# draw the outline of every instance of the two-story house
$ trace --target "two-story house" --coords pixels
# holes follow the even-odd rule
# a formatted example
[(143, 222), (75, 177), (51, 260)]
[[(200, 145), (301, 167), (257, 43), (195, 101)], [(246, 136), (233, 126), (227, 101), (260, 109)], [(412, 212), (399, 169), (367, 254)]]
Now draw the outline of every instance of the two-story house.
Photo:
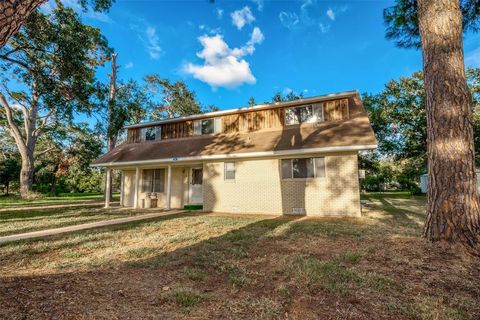
[(377, 143), (367, 115), (357, 90), (286, 102), (259, 105), (152, 122), (129, 125), (127, 142), (122, 144), (95, 161), (92, 166), (106, 167), (108, 178), (112, 169), (118, 169), (122, 171), (121, 194), (121, 206), (138, 208), (149, 207), (180, 208), (190, 204), (202, 205), (205, 212), (221, 212), (259, 214), (302, 214), (316, 216), (360, 216), (360, 194), (357, 157), (359, 151), (377, 148)]

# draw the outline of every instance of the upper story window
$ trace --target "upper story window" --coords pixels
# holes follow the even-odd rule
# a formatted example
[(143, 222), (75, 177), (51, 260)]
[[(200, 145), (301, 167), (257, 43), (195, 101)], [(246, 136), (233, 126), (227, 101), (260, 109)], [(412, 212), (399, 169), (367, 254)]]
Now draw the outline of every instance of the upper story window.
[(323, 113), (323, 104), (315, 104), (311, 105), (307, 105), (287, 108), (285, 110), (285, 124), (288, 125), (298, 124), (305, 123), (312, 123), (324, 120)]
[(282, 162), (282, 175), (283, 179), (299, 179), (325, 177), (325, 157), (319, 158), (305, 158), (283, 159)]
[(159, 126), (152, 126), (154, 127), (150, 127), (142, 128), (141, 130), (142, 140), (147, 141), (161, 140), (161, 127)]
[(221, 118), (212, 118), (208, 119), (196, 120), (194, 123), (194, 134), (197, 135), (209, 134), (220, 133), (222, 128), (222, 123)]

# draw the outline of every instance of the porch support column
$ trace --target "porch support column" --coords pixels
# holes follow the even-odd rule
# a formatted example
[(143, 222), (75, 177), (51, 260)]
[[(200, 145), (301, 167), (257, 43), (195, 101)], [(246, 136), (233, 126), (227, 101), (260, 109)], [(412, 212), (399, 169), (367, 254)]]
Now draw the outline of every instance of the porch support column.
[(123, 207), (124, 203), (123, 205), (124, 191), (124, 174), (123, 169), (120, 173), (121, 184), (120, 187), (120, 206)]
[(140, 174), (140, 170), (137, 166), (136, 169), (135, 173), (134, 190), (134, 209), (137, 209), (138, 207), (138, 200), (139, 184)]
[(106, 168), (106, 176), (105, 195), (105, 208), (109, 208), (110, 207), (111, 197), (111, 169), (107, 167)]
[(171, 208), (171, 179), (172, 181), (171, 165), (168, 165), (167, 176), (166, 196), (166, 208), (167, 210)]

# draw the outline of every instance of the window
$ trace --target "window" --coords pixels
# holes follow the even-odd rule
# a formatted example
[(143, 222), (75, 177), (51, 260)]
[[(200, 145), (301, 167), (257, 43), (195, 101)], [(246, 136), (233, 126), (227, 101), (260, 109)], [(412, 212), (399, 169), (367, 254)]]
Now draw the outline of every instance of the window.
[(142, 192), (160, 192), (160, 193), (164, 192), (165, 182), (165, 169), (150, 169), (148, 170), (143, 170), (143, 177)]
[(286, 125), (298, 124), (305, 123), (311, 123), (319, 121), (323, 121), (323, 104), (316, 104), (312, 105), (308, 105), (288, 108), (285, 109), (285, 121)]
[(152, 126), (154, 127), (150, 127), (142, 128), (142, 139), (145, 141), (161, 140), (161, 127), (159, 126)]
[(225, 162), (224, 165), (224, 179), (227, 180), (234, 180), (235, 178), (235, 163), (233, 162)]
[(212, 118), (208, 119), (198, 120), (194, 122), (194, 134), (197, 135), (220, 133), (221, 131), (222, 123), (221, 118)]
[(282, 176), (284, 179), (311, 178), (325, 177), (325, 161), (323, 157), (321, 158), (308, 158), (286, 159), (282, 159)]
[(202, 185), (203, 183), (203, 169), (200, 168), (200, 169), (193, 168), (192, 171), (192, 180), (191, 184), (194, 185)]
[(214, 120), (212, 119), (201, 120), (201, 133), (204, 134), (210, 134), (214, 133)]

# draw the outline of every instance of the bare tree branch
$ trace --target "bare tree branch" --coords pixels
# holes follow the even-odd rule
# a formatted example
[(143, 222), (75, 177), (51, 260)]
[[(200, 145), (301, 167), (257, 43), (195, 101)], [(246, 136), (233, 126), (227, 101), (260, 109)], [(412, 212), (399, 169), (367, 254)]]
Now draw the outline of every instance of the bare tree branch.
[(11, 108), (4, 95), (0, 92), (0, 105), (4, 108), (7, 120), (8, 126), (9, 131), (16, 142), (20, 153), (25, 153), (26, 155), (26, 149), (27, 149), (25, 141), (23, 138), (19, 128), (17, 124), (13, 118), (13, 113)]

